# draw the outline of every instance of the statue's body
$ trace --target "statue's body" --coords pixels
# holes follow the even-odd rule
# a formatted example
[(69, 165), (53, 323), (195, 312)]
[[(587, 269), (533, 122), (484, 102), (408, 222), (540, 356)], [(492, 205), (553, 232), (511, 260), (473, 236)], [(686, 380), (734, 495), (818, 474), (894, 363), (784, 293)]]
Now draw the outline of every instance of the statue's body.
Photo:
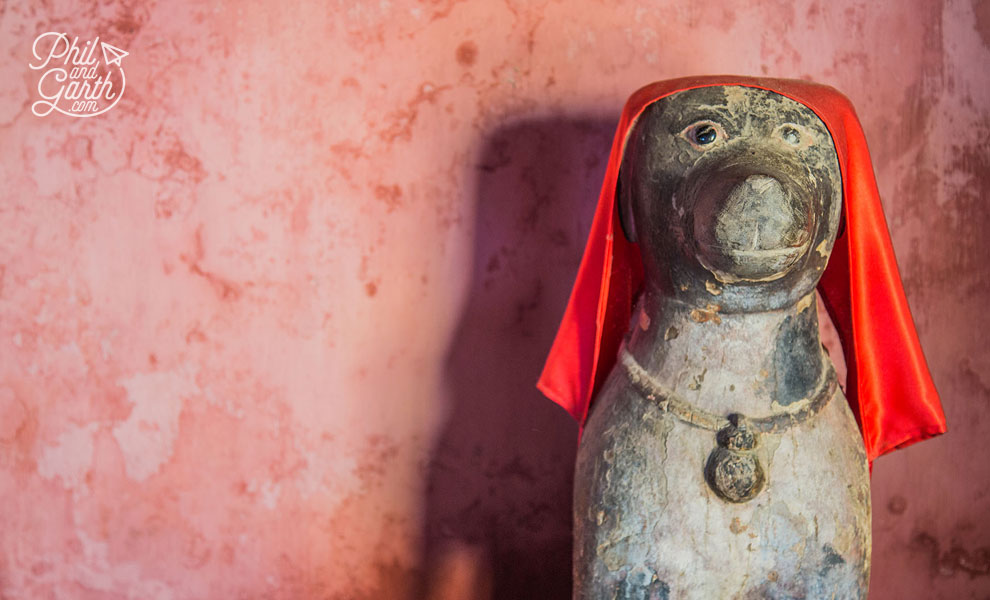
[(575, 599), (858, 599), (867, 597), (870, 548), (870, 502), (868, 470), (862, 439), (819, 341), (815, 286), (825, 266), (840, 222), (842, 186), (834, 144), (824, 125), (809, 108), (775, 93), (750, 87), (720, 86), (681, 91), (649, 106), (634, 126), (624, 154), (618, 195), (625, 233), (639, 244), (646, 280), (618, 361), (593, 404), (579, 447), (575, 487)]

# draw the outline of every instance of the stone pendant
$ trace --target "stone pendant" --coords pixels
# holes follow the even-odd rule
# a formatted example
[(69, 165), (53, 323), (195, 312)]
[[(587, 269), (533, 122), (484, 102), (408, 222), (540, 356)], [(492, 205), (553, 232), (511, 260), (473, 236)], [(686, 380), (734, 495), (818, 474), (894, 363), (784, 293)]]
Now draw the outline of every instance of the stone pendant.
[(708, 484), (719, 497), (729, 502), (738, 503), (749, 501), (761, 492), (766, 482), (764, 471), (755, 453), (758, 440), (757, 434), (748, 428), (742, 415), (734, 414), (729, 416), (730, 424), (718, 431), (716, 435), (717, 446), (709, 455), (705, 468), (705, 477)]

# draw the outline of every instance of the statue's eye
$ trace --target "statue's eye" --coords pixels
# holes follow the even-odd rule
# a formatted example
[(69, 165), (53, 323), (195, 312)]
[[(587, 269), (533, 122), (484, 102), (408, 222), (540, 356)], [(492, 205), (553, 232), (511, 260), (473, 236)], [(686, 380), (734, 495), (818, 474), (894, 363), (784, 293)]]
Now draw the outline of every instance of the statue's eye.
[(776, 128), (775, 133), (778, 139), (788, 146), (797, 149), (802, 149), (814, 145), (816, 138), (815, 133), (801, 125), (792, 123), (784, 123)]
[(780, 131), (781, 136), (786, 143), (796, 146), (801, 144), (801, 135), (799, 131), (793, 127), (784, 125)]
[(700, 145), (707, 145), (713, 143), (717, 138), (717, 131), (713, 126), (705, 124), (695, 129), (694, 133), (695, 141)]
[(698, 149), (714, 145), (718, 141), (726, 139), (726, 134), (720, 125), (714, 122), (706, 120), (694, 123), (681, 132), (681, 136)]

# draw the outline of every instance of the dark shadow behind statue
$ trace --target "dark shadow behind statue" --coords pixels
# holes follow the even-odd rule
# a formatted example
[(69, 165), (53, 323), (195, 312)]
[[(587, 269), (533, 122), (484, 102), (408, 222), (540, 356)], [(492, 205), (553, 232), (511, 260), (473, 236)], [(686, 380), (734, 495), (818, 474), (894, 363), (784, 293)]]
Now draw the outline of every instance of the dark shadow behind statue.
[(539, 120), (527, 120), (503, 126), (484, 139), (476, 166), (473, 270), (468, 299), (448, 355), (445, 378), (451, 406), (428, 466), (425, 547), (432, 598), (462, 597), (454, 592), (437, 592), (451, 576), (478, 586), (463, 598), (566, 600), (571, 594), (571, 501), (577, 425), (566, 413), (539, 393), (534, 386), (565, 306), (590, 225), (616, 122), (608, 119), (553, 117)]

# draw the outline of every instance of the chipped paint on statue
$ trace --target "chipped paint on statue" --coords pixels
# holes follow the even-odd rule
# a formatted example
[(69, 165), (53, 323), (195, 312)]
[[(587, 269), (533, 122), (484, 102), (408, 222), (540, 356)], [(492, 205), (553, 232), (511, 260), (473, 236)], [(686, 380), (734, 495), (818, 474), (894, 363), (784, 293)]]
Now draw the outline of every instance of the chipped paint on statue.
[(777, 93), (741, 86), (713, 86), (683, 91), (655, 101), (638, 119), (628, 139), (620, 177), (619, 202), (624, 232), (639, 245), (647, 278), (619, 359), (597, 397), (588, 418), (578, 455), (575, 489), (575, 599), (865, 598), (869, 579), (870, 499), (867, 461), (860, 433), (820, 344), (814, 293), (840, 224), (842, 188), (835, 148), (826, 127), (810, 109)]

